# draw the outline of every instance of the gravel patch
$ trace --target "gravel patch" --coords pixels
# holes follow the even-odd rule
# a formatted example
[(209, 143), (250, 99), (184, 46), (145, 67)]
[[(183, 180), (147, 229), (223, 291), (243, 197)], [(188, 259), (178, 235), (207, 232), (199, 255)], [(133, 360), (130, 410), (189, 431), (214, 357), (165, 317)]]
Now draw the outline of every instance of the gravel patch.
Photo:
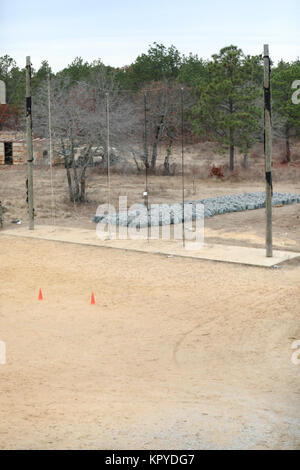
[[(183, 203), (168, 204), (152, 205), (148, 212), (146, 208), (143, 204), (136, 205), (135, 210), (124, 211), (113, 214), (98, 214), (91, 220), (96, 223), (117, 225), (141, 228), (151, 225), (153, 226), (175, 224), (182, 222), (183, 214)], [(184, 205), (184, 213), (185, 221), (196, 220), (204, 217), (207, 218), (215, 215), (248, 210), (260, 209), (265, 207), (265, 192), (251, 192), (242, 194), (226, 195), (214, 198), (207, 198), (194, 201), (187, 201)], [(275, 192), (272, 198), (272, 206), (296, 203), (300, 203), (300, 195)]]

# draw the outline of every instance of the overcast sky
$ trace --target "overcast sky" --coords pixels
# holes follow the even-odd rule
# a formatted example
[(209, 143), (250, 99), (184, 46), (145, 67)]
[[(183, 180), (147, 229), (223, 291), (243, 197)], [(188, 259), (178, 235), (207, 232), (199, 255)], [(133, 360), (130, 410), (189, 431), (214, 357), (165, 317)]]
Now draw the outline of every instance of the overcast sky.
[(210, 0), (153, 0), (146, 2), (135, 0), (51, 0), (0, 0), (0, 56), (7, 54), (15, 58), (19, 66), (25, 66), (25, 55), (30, 55), (34, 68), (38, 68), (42, 60), (47, 59), (52, 68), (55, 72), (67, 66), (77, 55), (88, 61), (100, 58), (106, 65), (119, 66), (130, 64), (140, 54), (147, 51), (149, 44), (156, 42), (169, 46), (173, 44), (184, 54), (191, 52), (207, 59), (222, 47), (233, 44), (242, 48), (245, 53), (254, 54), (262, 53), (263, 43), (269, 43), (271, 57), (275, 62), (282, 58), (286, 60), (293, 60), (300, 56), (300, 0), (294, 0)]

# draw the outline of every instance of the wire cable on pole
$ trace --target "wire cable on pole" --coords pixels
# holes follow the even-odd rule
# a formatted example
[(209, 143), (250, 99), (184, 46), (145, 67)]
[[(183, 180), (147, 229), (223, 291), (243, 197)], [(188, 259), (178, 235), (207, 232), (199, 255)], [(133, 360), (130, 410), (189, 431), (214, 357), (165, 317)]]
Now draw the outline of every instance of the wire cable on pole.
[(53, 154), (52, 135), (52, 131), (51, 110), (51, 87), (50, 74), (48, 74), (48, 120), (49, 142), (49, 158), (50, 174), (51, 196), (51, 209), (52, 225), (55, 226), (55, 216), (56, 218), (55, 209), (54, 193), (53, 182)]
[(149, 165), (148, 154), (147, 133), (147, 93), (145, 90), (144, 95), (144, 150), (145, 178), (145, 191), (144, 195), (146, 204), (147, 214), (147, 241), (149, 242), (150, 237), (149, 212), (149, 204), (148, 183), (148, 171)]
[[(106, 145), (107, 165), (107, 193), (108, 211), (110, 211), (110, 147), (110, 129), (109, 108), (109, 94), (107, 91), (106, 96)], [(110, 227), (110, 220), (108, 220), (109, 238), (111, 234)]]
[(185, 247), (185, 197), (184, 192), (185, 188), (184, 173), (184, 90), (185, 89), (181, 88), (181, 144), (182, 176), (182, 235), (183, 247)]

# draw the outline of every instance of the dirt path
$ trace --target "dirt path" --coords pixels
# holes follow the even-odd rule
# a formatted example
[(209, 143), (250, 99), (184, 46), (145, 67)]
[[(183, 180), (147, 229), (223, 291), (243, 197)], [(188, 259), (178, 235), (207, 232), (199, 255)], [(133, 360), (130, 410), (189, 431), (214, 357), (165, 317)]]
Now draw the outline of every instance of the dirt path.
[[(143, 449), (252, 448), (300, 448), (300, 366), (291, 362), (291, 343), (300, 337), (300, 313), (299, 260), (275, 270), (143, 254), (43, 241), (1, 236), (0, 340), (7, 342), (7, 364), (0, 367), (0, 448), (42, 448), (47, 449), (70, 448)], [(44, 301), (37, 301), (38, 287), (43, 289)], [(95, 307), (89, 304), (92, 289), (96, 298)]]

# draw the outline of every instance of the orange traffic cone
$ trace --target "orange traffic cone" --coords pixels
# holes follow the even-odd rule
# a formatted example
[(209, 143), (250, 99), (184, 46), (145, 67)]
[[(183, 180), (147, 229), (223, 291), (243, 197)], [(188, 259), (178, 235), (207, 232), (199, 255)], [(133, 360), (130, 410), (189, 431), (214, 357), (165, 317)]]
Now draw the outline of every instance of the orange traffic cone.
[(43, 300), (43, 297), (41, 287), (39, 290), (38, 300)]
[(91, 303), (90, 301), (91, 305), (92, 305), (96, 304), (95, 303), (94, 291), (93, 293), (92, 291), (91, 299)]

